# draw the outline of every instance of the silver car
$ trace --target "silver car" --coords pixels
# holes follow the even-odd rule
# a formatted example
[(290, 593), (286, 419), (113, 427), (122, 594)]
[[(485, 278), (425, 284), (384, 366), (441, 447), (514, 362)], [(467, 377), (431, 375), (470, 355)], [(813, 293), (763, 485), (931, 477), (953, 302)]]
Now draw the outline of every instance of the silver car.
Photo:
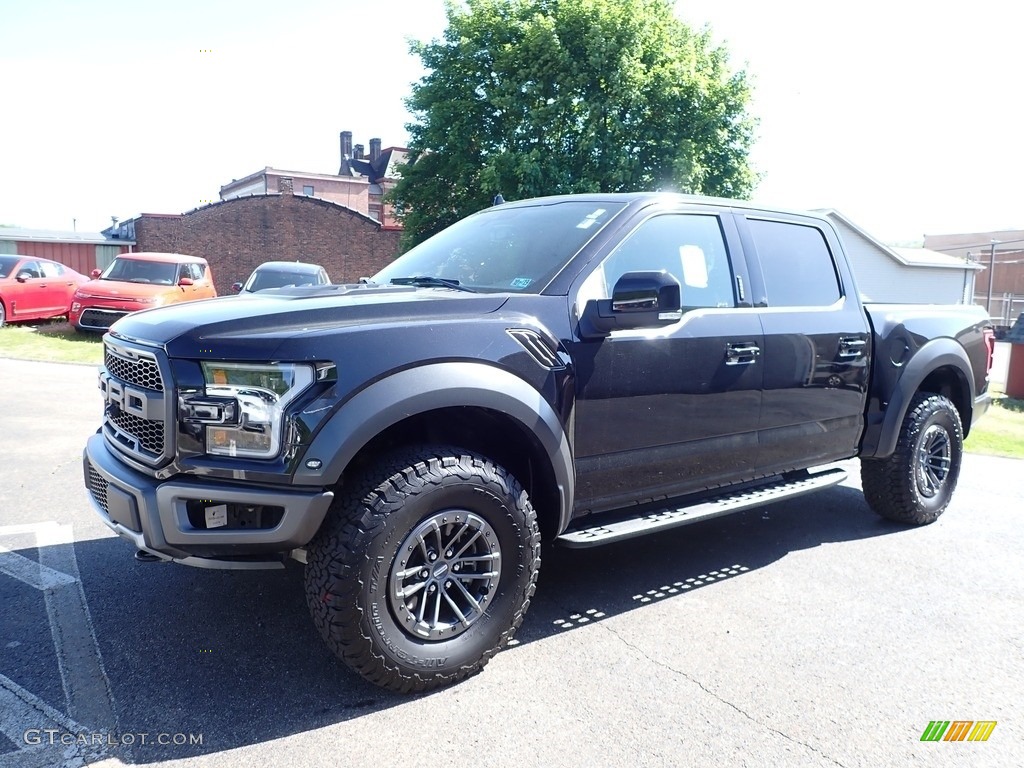
[(273, 288), (290, 287), (308, 285), (330, 285), (331, 280), (322, 266), (310, 263), (279, 261), (268, 261), (258, 266), (244, 283), (240, 282), (233, 283), (233, 290), (240, 293), (251, 293)]

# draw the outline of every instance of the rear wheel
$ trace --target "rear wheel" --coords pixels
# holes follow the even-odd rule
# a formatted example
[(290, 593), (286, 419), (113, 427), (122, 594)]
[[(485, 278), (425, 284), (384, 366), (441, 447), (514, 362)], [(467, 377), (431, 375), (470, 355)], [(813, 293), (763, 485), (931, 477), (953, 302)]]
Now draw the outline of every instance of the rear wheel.
[(895, 452), (888, 459), (866, 459), (861, 462), (862, 485), (866, 499), (873, 510), (882, 517), (902, 523), (921, 525), (934, 522), (949, 504), (959, 476), (963, 450), (963, 431), (958, 411), (948, 399), (940, 395), (917, 393), (904, 419)]
[(6, 309), (4, 304), (2, 300), (0, 300), (0, 327), (4, 326), (6, 322)]
[(463, 679), (478, 671), (511, 639), (526, 612), (535, 587), (540, 560), (539, 533), (534, 510), (517, 480), (501, 467), (478, 454), (449, 447), (427, 446), (405, 451), (367, 469), (333, 505), (326, 522), (308, 549), (305, 576), (307, 602), (317, 629), (334, 652), (361, 676), (383, 687), (403, 691), (423, 691)]

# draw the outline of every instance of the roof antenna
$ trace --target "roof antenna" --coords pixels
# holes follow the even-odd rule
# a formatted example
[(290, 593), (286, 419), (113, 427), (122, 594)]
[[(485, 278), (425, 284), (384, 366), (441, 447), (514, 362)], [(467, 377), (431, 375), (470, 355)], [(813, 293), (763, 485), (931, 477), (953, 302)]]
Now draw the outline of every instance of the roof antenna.
[(505, 203), (505, 200), (500, 192), (493, 198), (492, 206), (497, 206)]

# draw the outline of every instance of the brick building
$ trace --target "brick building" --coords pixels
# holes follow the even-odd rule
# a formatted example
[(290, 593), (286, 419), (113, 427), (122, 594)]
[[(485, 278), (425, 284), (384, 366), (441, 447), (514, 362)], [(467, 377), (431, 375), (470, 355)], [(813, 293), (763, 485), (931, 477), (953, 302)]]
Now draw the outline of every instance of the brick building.
[(401, 228), (390, 207), (384, 204), (383, 196), (397, 182), (399, 175), (398, 167), (406, 161), (407, 149), (402, 147), (382, 147), (380, 138), (370, 139), (368, 154), (362, 144), (353, 145), (352, 131), (341, 131), (340, 136), (340, 161), (338, 175), (285, 170), (268, 167), (220, 187), (220, 199), (227, 200), (246, 196), (289, 191), (296, 195), (319, 198), (340, 204), (380, 222), (385, 229)]
[(143, 214), (108, 231), (111, 236), (134, 240), (136, 251), (174, 252), (202, 256), (210, 262), (218, 294), (230, 295), (232, 282), (244, 280), (257, 265), (268, 260), (296, 260), (322, 264), (334, 283), (355, 282), (378, 271), (399, 253), (400, 229), (386, 227), (362, 213), (340, 204), (319, 198), (292, 194), (286, 189), (280, 193), (258, 194), (224, 200), (183, 214)]
[(986, 270), (979, 275), (975, 285), (974, 302), (982, 306), (988, 306), (990, 315), (1002, 325), (1009, 327), (1024, 309), (1024, 230), (1001, 230), (985, 232), (925, 236), (925, 247), (944, 253), (969, 259), (981, 265)]

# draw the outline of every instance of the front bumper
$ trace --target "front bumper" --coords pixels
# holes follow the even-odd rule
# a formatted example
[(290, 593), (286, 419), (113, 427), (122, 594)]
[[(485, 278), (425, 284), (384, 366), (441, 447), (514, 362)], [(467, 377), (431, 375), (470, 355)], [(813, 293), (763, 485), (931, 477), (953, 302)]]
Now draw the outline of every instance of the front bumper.
[[(111, 451), (101, 433), (96, 433), (88, 441), (82, 458), (85, 482), (93, 508), (107, 526), (142, 550), (160, 558), (198, 567), (244, 569), (283, 567), (283, 561), (292, 551), (304, 547), (319, 529), (333, 498), (332, 491), (300, 491), (262, 486), (254, 487), (185, 477), (163, 482), (128, 467)], [(218, 527), (204, 527), (204, 519), (197, 519), (197, 509), (273, 509), (272, 526), (262, 528), (253, 516), (237, 516), (233, 524), (217, 514)]]

